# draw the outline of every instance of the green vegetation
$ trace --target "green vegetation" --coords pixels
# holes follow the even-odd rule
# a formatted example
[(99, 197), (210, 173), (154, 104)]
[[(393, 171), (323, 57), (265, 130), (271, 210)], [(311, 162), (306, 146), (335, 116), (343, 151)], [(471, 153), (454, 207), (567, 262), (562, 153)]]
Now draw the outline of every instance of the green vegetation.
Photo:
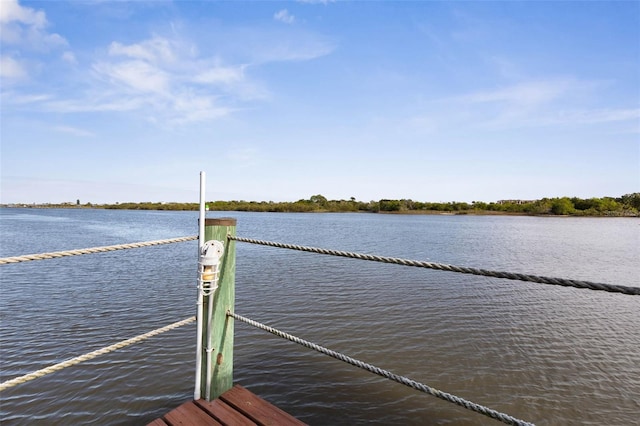
[[(330, 200), (319, 194), (293, 202), (215, 201), (207, 203), (210, 211), (288, 212), (361, 212), (384, 213), (417, 213), (434, 214), (441, 213), (464, 214), (513, 214), (536, 215), (608, 216), (638, 216), (640, 209), (640, 193), (635, 193), (616, 198), (611, 197), (582, 199), (576, 197), (546, 198), (539, 200), (506, 200), (488, 203), (475, 201), (470, 204), (465, 202), (422, 202), (405, 199), (398, 200), (388, 199), (366, 202), (357, 201), (353, 197), (349, 200)], [(150, 203), (124, 203), (102, 206), (109, 209), (177, 210), (198, 210), (198, 203)]]
[[(408, 199), (382, 199), (378, 201), (361, 202), (352, 197), (348, 200), (330, 200), (319, 194), (293, 202), (251, 201), (213, 201), (207, 203), (210, 211), (288, 212), (359, 212), (382, 213), (427, 214), (498, 214), (543, 215), (596, 216), (636, 217), (640, 216), (640, 193), (633, 193), (617, 197), (610, 197), (582, 199), (576, 197), (548, 198), (537, 200), (505, 200), (488, 203), (474, 200), (471, 204), (464, 202), (421, 202)], [(16, 205), (16, 207), (65, 208), (92, 208), (146, 210), (199, 210), (198, 203), (176, 203), (142, 202), (140, 203), (120, 203), (105, 205), (99, 205), (71, 203), (39, 205)]]

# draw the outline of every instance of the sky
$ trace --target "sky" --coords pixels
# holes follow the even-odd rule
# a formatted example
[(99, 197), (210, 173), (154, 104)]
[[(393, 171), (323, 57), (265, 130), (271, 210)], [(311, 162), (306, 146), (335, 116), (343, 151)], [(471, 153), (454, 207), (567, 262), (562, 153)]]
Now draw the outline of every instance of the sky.
[(0, 0), (1, 203), (33, 203), (198, 202), (200, 171), (207, 173), (207, 200), (297, 201), (319, 193), (329, 199), (409, 199), (426, 202), (524, 200), (567, 196), (585, 198), (623, 195), (640, 191), (640, 2), (636, 1), (303, 1), (44, 1)]

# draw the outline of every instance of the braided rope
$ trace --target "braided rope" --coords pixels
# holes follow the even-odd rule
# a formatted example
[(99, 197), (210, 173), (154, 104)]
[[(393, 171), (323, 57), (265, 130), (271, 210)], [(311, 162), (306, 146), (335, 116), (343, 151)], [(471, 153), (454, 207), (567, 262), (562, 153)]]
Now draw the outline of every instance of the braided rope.
[(196, 240), (198, 236), (190, 236), (184, 237), (144, 242), (132, 243), (108, 246), (97, 247), (64, 251), (36, 254), (31, 254), (20, 256), (0, 258), (0, 264), (7, 264), (38, 260), (57, 258), (71, 256), (105, 252), (159, 245)]
[(525, 426), (532, 426), (533, 424), (469, 401), (454, 395), (447, 393), (410, 379), (353, 358), (343, 354), (297, 337), (261, 323), (228, 311), (227, 315), (232, 317), (238, 320), (303, 346), (380, 376), (452, 403), (510, 425)]
[(595, 290), (632, 295), (640, 295), (640, 287), (632, 287), (602, 283), (540, 276), (516, 273), (496, 271), (429, 262), (365, 254), (319, 248), (273, 242), (228, 235), (228, 238), (236, 241), (287, 249), (365, 260), (394, 264), (469, 274), (547, 284)]
[(0, 391), (13, 387), (58, 371), (63, 369), (111, 352), (142, 341), (154, 336), (177, 328), (195, 321), (195, 316), (194, 316), (154, 330), (149, 332), (94, 351), (36, 371), (4, 382), (0, 384)]

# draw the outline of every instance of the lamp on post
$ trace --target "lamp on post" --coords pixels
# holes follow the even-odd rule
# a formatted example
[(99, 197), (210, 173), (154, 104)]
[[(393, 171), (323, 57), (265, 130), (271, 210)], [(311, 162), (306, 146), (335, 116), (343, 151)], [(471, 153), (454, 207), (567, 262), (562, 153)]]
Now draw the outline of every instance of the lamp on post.
[(200, 251), (199, 264), (199, 279), (200, 289), (203, 293), (203, 295), (208, 296), (217, 289), (218, 285), (220, 260), (224, 252), (224, 246), (222, 242), (215, 240), (211, 240), (204, 243)]

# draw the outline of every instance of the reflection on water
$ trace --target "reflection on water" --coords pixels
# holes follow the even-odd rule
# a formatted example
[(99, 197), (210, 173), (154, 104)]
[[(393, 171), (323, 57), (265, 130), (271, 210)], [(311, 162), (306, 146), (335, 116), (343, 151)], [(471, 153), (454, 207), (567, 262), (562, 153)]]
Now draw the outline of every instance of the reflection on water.
[[(472, 276), (331, 257), (238, 243), (236, 312), (467, 399), (538, 424), (633, 424), (640, 409), (640, 301), (637, 297)], [(2, 266), (0, 308), (0, 381), (12, 378), (195, 314), (196, 241), (163, 246)], [(638, 219), (594, 219), (454, 216), (401, 216), (362, 214), (269, 214), (225, 213), (238, 219), (238, 235), (284, 242), (477, 267), (637, 286), (640, 232)], [(236, 324), (235, 380), (311, 425), (394, 424), (492, 424), (492, 420), (370, 374), (244, 325)], [(3, 392), (0, 414), (1, 424), (143, 424), (192, 397), (195, 329), (193, 324)], [(82, 210), (34, 210), (0, 209), (1, 256), (194, 235), (197, 231), (197, 213)]]

